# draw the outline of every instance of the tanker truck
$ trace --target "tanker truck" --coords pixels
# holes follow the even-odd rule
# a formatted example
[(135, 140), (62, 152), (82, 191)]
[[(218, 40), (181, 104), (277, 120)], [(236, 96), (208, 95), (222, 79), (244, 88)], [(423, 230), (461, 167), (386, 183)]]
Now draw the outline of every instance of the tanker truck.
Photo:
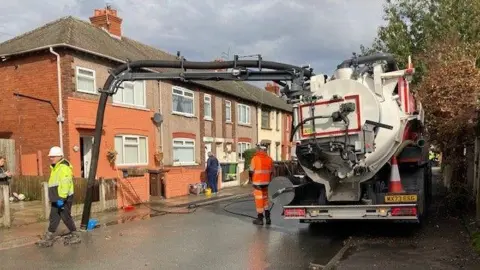
[(415, 70), (409, 56), (407, 69), (399, 70), (393, 57), (389, 55), (373, 55), (375, 56), (354, 57), (341, 63), (330, 77), (321, 73), (310, 77), (309, 84), (311, 95), (304, 95), (293, 101), (292, 153), (302, 173), (273, 179), (269, 189), (270, 198), (283, 204), (283, 215), (285, 219), (296, 219), (303, 223), (324, 222), (331, 220), (387, 220), (395, 222), (406, 222), (421, 223), (426, 215), (431, 199), (432, 174), (428, 156), (428, 147), (424, 137), (424, 113), (421, 102), (416, 100), (409, 87)]
[[(293, 108), (292, 133), (290, 139), (297, 164), (303, 173), (274, 178), (269, 187), (270, 198), (283, 207), (284, 218), (308, 222), (335, 220), (385, 220), (421, 222), (431, 199), (431, 168), (428, 159), (428, 147), (424, 137), (424, 113), (422, 107), (409, 90), (409, 84), (415, 71), (410, 60), (407, 68), (400, 71), (392, 55), (382, 53), (347, 59), (338, 65), (332, 76), (313, 73), (313, 69), (308, 66), (297, 66), (289, 64), (263, 60), (260, 54), (256, 60), (240, 60), (236, 54), (233, 61), (194, 62), (188, 61), (178, 52), (176, 60), (142, 60), (128, 61), (111, 70), (103, 88), (99, 89), (100, 96), (97, 113), (93, 148), (81, 226), (85, 228), (89, 219), (100, 150), (105, 111), (108, 98), (116, 93), (124, 81), (147, 80), (172, 80), (193, 83), (199, 82), (204, 87), (222, 87), (217, 84), (206, 84), (200, 81), (273, 81), (282, 86), (281, 95)], [(152, 119), (156, 124), (162, 124), (163, 115), (155, 113)], [(242, 86), (238, 83), (239, 96), (246, 97)]]

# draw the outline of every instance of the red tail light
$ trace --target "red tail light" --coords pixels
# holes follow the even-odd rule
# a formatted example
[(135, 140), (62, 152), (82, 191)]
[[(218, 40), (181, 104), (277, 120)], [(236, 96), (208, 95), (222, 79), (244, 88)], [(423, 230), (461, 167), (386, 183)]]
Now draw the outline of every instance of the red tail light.
[(289, 209), (284, 209), (284, 216), (287, 217), (302, 217), (306, 216), (306, 212), (305, 209), (301, 208), (287, 208)]
[(392, 208), (391, 211), (391, 215), (394, 216), (416, 216), (417, 214), (417, 209), (414, 207), (399, 207), (397, 208)]

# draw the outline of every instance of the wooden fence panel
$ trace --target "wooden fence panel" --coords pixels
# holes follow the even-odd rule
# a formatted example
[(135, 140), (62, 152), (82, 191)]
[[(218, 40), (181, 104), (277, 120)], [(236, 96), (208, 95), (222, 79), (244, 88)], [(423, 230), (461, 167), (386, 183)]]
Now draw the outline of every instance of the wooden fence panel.
[(15, 144), (15, 140), (11, 139), (0, 139), (0, 155), (4, 155), (6, 158), (6, 167), (9, 171), (14, 172), (16, 172), (16, 165)]
[[(87, 187), (87, 182), (88, 180), (84, 178), (75, 178), (74, 181), (74, 204), (80, 204), (84, 203)], [(96, 202), (100, 201), (100, 196), (99, 187), (100, 181), (96, 180), (94, 186), (93, 193), (92, 202)]]
[[(42, 200), (42, 182), (48, 182), (48, 177), (44, 176), (13, 176), (11, 184), (11, 191), (19, 194), (23, 194), (30, 200)], [(83, 178), (74, 178), (74, 204), (78, 204), (83, 203), (85, 198), (87, 185), (87, 179)], [(95, 184), (93, 194), (93, 202), (97, 202), (100, 200), (99, 187), (99, 181), (95, 181)]]
[(48, 182), (48, 177), (42, 176), (13, 176), (10, 187), (12, 193), (15, 192), (19, 194), (24, 194), (28, 200), (42, 200), (42, 182)]

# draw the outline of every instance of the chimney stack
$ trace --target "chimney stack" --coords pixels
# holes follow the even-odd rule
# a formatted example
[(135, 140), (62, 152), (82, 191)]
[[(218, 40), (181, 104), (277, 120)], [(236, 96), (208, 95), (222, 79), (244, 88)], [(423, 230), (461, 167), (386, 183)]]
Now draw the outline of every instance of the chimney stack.
[(97, 27), (103, 28), (113, 35), (120, 37), (122, 36), (121, 26), (122, 22), (121, 18), (117, 16), (117, 10), (113, 9), (108, 5), (103, 9), (95, 9), (94, 16), (90, 17), (90, 22)]
[(267, 83), (266, 88), (265, 86), (266, 91), (270, 92), (278, 96), (280, 96), (280, 88), (278, 84), (274, 83)]

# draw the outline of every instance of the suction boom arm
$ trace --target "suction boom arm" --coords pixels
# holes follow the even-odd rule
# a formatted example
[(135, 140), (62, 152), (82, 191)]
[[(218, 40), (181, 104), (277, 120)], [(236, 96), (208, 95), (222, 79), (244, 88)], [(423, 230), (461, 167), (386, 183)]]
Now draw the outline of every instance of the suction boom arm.
[[(102, 89), (98, 91), (101, 92), (97, 112), (93, 147), (89, 173), (88, 178), (88, 184), (82, 217), (81, 228), (85, 230), (90, 217), (93, 189), (97, 170), (102, 134), (102, 130), (106, 105), (108, 97), (115, 94), (123, 81), (148, 80), (173, 80), (177, 79), (187, 81), (191, 80), (208, 81), (217, 81), (221, 80), (238, 81), (275, 81), (286, 87), (284, 93), (289, 99), (298, 96), (308, 94), (308, 87), (305, 83), (313, 74), (312, 69), (290, 65), (288, 64), (262, 60), (260, 55), (257, 60), (238, 60), (239, 56), (235, 56), (234, 61), (216, 62), (197, 62), (187, 61), (182, 57), (177, 61), (147, 60), (142, 60), (125, 63), (112, 70)], [(162, 68), (181, 69), (178, 71), (159, 72), (153, 71), (147, 72), (149, 69)], [(211, 70), (206, 72), (190, 72), (186, 69)], [(279, 81), (292, 81), (290, 90), (287, 86)], [(231, 72), (217, 72), (214, 70), (224, 69), (232, 68)], [(250, 70), (247, 68), (257, 68), (258, 71)], [(261, 69), (270, 69), (274, 71), (265, 71)]]

